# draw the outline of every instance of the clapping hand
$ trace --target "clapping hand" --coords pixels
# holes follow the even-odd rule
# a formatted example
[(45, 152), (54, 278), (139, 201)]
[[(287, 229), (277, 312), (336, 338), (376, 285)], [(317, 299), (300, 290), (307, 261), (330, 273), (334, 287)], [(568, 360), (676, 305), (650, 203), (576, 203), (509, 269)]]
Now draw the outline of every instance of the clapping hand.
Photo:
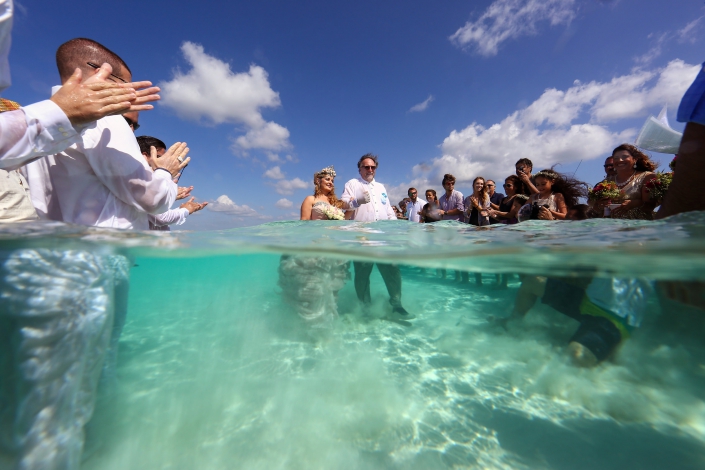
[(188, 210), (189, 214), (193, 214), (195, 212), (199, 211), (209, 204), (207, 203), (209, 202), (199, 203), (193, 202), (195, 199), (195, 197), (190, 197), (192, 198), (188, 201), (180, 205), (180, 208), (184, 208)]
[(150, 156), (148, 159), (148, 163), (153, 170), (160, 169), (167, 170), (175, 179), (186, 165), (187, 166), (190, 161), (190, 157), (187, 157), (189, 150), (186, 143), (177, 142), (170, 147), (162, 156), (157, 156), (157, 151), (155, 147), (150, 147)]
[(194, 187), (190, 186), (191, 187), (178, 187), (177, 189), (177, 193), (176, 200), (180, 200), (189, 197)]

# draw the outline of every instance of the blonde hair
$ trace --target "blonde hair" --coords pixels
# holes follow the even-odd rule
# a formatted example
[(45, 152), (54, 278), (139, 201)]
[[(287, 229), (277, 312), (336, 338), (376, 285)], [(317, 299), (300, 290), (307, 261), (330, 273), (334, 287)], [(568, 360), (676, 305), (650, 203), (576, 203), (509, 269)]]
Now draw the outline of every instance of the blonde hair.
[[(319, 172), (314, 173), (313, 184), (314, 182), (314, 198), (320, 196), (324, 195), (320, 187), (320, 179), (325, 176), (329, 176), (334, 179), (336, 175), (331, 175), (330, 172), (324, 170)], [(330, 192), (327, 196), (329, 203), (333, 206), (338, 208), (342, 208), (343, 202), (338, 199), (335, 193), (335, 187), (334, 184)]]

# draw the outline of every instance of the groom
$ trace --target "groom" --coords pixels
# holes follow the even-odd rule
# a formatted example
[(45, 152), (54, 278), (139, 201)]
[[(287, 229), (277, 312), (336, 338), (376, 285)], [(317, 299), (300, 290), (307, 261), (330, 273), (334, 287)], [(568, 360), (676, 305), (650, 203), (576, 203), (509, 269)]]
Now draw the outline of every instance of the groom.
[[(396, 220), (397, 218), (389, 200), (385, 187), (374, 180), (378, 161), (377, 155), (365, 154), (358, 162), (358, 170), (361, 177), (347, 182), (341, 199), (354, 209), (353, 220), (367, 222), (382, 220)], [(390, 303), (393, 308), (393, 312), (404, 318), (410, 318), (409, 313), (401, 306), (401, 274), (397, 265), (376, 263), (390, 295)], [(371, 304), (370, 289), (370, 275), (375, 263), (353, 261), (355, 273), (354, 285), (358, 298), (366, 308)]]

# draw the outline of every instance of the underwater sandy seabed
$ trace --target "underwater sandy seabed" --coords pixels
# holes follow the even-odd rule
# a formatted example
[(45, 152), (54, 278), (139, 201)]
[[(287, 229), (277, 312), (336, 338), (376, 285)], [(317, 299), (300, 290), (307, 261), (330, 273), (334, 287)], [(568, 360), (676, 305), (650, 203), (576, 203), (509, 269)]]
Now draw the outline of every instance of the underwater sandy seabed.
[(489, 315), (509, 315), (519, 283), (518, 276), (511, 276), (507, 290), (497, 288), (494, 274), (485, 274), (483, 287), (455, 283), (452, 269), (443, 281), (432, 268), (402, 267), (404, 305), (415, 317), (410, 328), (381, 319), (390, 309), (386, 289), (376, 268), (372, 277), (373, 310), (364, 317), (350, 280), (339, 294), (340, 317), (331, 331), (311, 333), (278, 294), (278, 254), (246, 254), (197, 258), (138, 257), (132, 270), (129, 313), (121, 341), (116, 392), (100, 398), (82, 469), (428, 469), (435, 468), (542, 469), (705, 468), (705, 355), (702, 314), (652, 298), (644, 325), (626, 342), (615, 358), (593, 369), (575, 368), (565, 354), (565, 345), (579, 323), (537, 302), (522, 324), (506, 330), (486, 320)]

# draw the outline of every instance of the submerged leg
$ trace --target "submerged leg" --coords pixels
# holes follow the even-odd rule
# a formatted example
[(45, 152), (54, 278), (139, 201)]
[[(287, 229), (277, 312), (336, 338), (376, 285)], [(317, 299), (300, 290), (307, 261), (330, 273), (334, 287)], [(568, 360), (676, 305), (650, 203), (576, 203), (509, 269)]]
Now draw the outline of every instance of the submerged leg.
[(394, 307), (401, 307), (402, 283), (401, 273), (399, 268), (397, 265), (376, 263), (387, 288), (390, 298), (389, 302)]
[(371, 272), (374, 266), (374, 263), (363, 262), (353, 261), (354, 269), (354, 283), (357, 296), (362, 303), (368, 305), (371, 303), (370, 288), (370, 278)]
[(537, 299), (543, 296), (545, 290), (547, 278), (538, 276), (524, 276), (522, 279), (522, 283), (518, 291), (511, 317), (516, 318), (523, 318), (534, 305)]
[(0, 355), (12, 370), (9, 387), (2, 390), (3, 413), (1, 427), (7, 430), (5, 445), (10, 447), (18, 470), (47, 469), (78, 470), (83, 443), (83, 428), (92, 415), (96, 387), (112, 326), (111, 285), (101, 258), (87, 252), (73, 251), (61, 252), (49, 250), (19, 250), (2, 255), (2, 278), (0, 287), (3, 303), (3, 324), (11, 323), (10, 341), (0, 345)]

